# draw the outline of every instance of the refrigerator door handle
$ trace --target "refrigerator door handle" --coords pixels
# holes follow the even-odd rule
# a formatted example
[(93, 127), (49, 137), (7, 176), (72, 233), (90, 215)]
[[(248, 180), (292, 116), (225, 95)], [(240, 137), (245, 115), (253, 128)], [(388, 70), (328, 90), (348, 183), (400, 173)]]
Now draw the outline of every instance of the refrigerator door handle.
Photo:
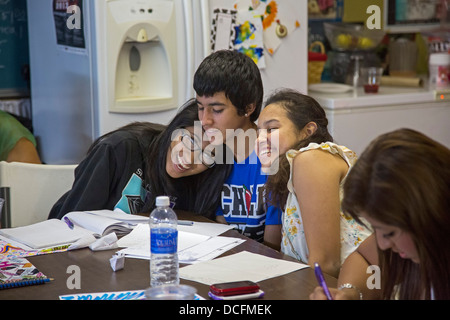
[(183, 6), (185, 19), (186, 41), (186, 88), (185, 92), (186, 98), (186, 102), (190, 97), (190, 93), (192, 89), (193, 83), (193, 77), (194, 71), (193, 69), (195, 64), (194, 57), (194, 32), (193, 15), (192, 0), (183, 1)]
[(203, 51), (203, 56), (206, 57), (211, 53), (210, 30), (210, 14), (209, 1), (211, 0), (201, 0), (200, 3), (201, 14), (202, 20)]

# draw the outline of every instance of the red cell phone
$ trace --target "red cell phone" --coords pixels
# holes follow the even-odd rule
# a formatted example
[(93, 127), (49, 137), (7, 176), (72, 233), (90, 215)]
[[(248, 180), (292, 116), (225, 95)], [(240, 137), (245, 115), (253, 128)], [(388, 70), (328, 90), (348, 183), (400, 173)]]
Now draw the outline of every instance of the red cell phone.
[(257, 283), (250, 281), (238, 281), (234, 282), (231, 282), (214, 284), (210, 286), (210, 290), (214, 295), (219, 296), (225, 296), (238, 295), (252, 293), (259, 291), (260, 287)]

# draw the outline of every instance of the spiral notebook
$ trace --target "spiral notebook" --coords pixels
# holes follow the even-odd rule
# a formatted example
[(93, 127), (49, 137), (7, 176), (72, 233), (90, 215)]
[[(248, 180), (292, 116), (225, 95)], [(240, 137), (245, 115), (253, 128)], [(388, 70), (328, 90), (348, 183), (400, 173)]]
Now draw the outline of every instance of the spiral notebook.
[(47, 277), (41, 272), (31, 263), (27, 259), (22, 257), (7, 256), (0, 255), (0, 289), (5, 289), (26, 286), (34, 285), (43, 284), (50, 281), (50, 278)]

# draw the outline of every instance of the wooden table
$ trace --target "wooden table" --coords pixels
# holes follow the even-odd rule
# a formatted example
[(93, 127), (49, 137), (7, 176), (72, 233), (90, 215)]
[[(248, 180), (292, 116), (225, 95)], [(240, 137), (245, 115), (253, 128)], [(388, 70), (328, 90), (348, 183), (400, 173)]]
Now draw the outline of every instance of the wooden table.
[[(124, 269), (116, 272), (112, 270), (109, 260), (118, 249), (94, 252), (87, 248), (78, 250), (37, 256), (27, 258), (42, 272), (55, 280), (47, 284), (27, 287), (9, 289), (0, 291), (0, 300), (15, 299), (46, 299), (50, 300), (59, 299), (60, 295), (70, 294), (138, 290), (149, 288), (149, 260), (126, 258)], [(276, 300), (288, 300), (309, 299), (309, 295), (317, 285), (313, 269), (307, 268), (282, 276), (258, 282), (265, 295), (263, 299)], [(294, 261), (294, 259), (264, 245), (241, 235), (236, 230), (229, 230), (223, 234), (224, 236), (239, 237), (248, 240), (227, 252), (223, 256), (239, 252), (244, 250), (270, 257)], [(70, 289), (71, 266), (80, 267), (81, 289)], [(200, 296), (209, 299), (208, 295), (209, 287), (201, 283), (180, 279), (181, 284), (188, 284), (195, 287)], [(193, 217), (184, 213), (177, 213), (181, 219), (189, 218), (198, 221), (209, 221), (201, 217)], [(337, 279), (330, 276), (324, 275), (328, 285), (336, 287)]]

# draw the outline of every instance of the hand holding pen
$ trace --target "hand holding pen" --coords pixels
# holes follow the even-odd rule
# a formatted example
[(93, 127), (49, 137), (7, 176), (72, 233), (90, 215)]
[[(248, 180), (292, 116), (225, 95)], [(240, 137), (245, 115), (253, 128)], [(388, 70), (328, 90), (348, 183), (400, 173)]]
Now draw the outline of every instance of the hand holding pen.
[(320, 267), (318, 263), (315, 263), (314, 265), (315, 269), (315, 273), (317, 280), (319, 284), (322, 288), (328, 300), (333, 300), (333, 298), (330, 292), (326, 283), (322, 272)]

